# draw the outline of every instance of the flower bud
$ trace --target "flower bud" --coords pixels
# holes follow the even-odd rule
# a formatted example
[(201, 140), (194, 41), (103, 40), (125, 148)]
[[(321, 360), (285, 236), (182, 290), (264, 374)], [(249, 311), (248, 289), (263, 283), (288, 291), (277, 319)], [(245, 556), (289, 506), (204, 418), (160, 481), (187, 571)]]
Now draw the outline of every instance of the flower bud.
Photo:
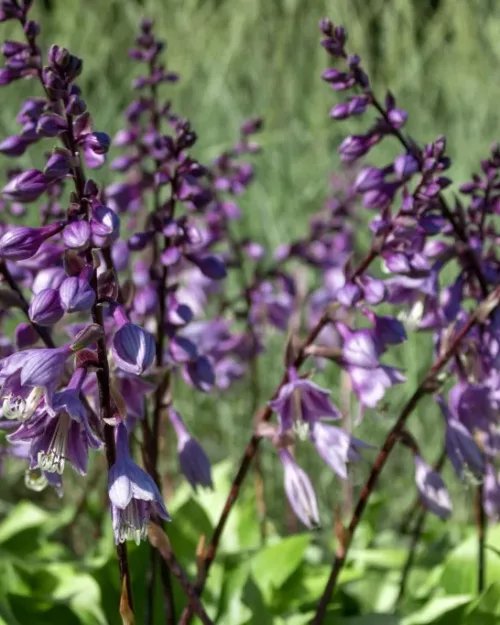
[(57, 151), (52, 154), (47, 161), (44, 171), (47, 180), (55, 181), (65, 177), (70, 174), (71, 170), (70, 160), (67, 155)]
[(62, 234), (63, 241), (66, 247), (77, 250), (84, 249), (89, 245), (91, 233), (91, 229), (90, 224), (86, 221), (82, 220), (80, 221), (74, 221), (67, 225)]
[(44, 137), (55, 137), (67, 130), (67, 124), (65, 119), (61, 116), (54, 113), (47, 113), (42, 115), (38, 121), (37, 128), (37, 132)]
[(29, 318), (35, 323), (42, 326), (50, 326), (58, 322), (64, 314), (58, 291), (54, 289), (49, 288), (41, 291), (33, 296), (29, 309)]
[(65, 279), (60, 287), (60, 298), (62, 306), (66, 312), (70, 313), (90, 310), (95, 301), (95, 293), (88, 282), (84, 277), (79, 277), (73, 276)]
[(31, 228), (22, 226), (12, 227), (0, 238), (0, 257), (7, 260), (16, 261), (28, 259), (35, 255), (44, 241), (55, 235), (62, 230), (65, 224), (62, 222), (39, 228)]
[(211, 472), (210, 462), (203, 449), (197, 440), (192, 437), (179, 414), (171, 408), (169, 411), (169, 417), (177, 437), (180, 469), (194, 490), (196, 491), (198, 486), (209, 488), (213, 487)]
[(27, 141), (21, 136), (14, 135), (7, 138), (4, 141), (0, 142), (0, 152), (6, 156), (13, 157), (18, 157), (22, 155), (25, 151), (29, 144), (29, 141)]
[(115, 320), (118, 324), (119, 328), (114, 335), (112, 342), (112, 352), (117, 366), (125, 372), (137, 375), (142, 375), (153, 365), (156, 351), (156, 344), (151, 334), (142, 328), (132, 323), (128, 320), (122, 307), (116, 307), (113, 313)]
[(32, 169), (24, 172), (11, 179), (4, 188), (2, 192), (4, 199), (14, 201), (25, 203), (32, 202), (39, 198), (48, 188), (47, 180), (42, 171)]
[(92, 238), (96, 247), (107, 247), (117, 239), (118, 239), (120, 232), (120, 219), (116, 213), (106, 206), (102, 205), (97, 205), (92, 208), (92, 217), (90, 222), (92, 233)]

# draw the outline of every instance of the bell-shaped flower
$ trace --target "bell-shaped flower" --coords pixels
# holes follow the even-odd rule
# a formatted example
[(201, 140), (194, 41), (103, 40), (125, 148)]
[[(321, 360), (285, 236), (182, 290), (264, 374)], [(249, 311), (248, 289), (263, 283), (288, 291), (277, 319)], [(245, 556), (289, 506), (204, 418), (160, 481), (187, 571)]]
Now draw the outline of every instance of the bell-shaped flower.
[(92, 430), (89, 424), (87, 411), (80, 397), (81, 387), (84, 381), (86, 373), (85, 369), (77, 369), (73, 375), (66, 389), (55, 393), (53, 399), (52, 407), (55, 415), (51, 416), (42, 410), (41, 414), (22, 424), (17, 431), (8, 436), (11, 442), (20, 441), (31, 441), (31, 468), (37, 467), (47, 473), (62, 473), (67, 460), (79, 474), (86, 475), (87, 469), (89, 448), (98, 449), (102, 447), (102, 442)]
[(415, 474), (416, 484), (419, 491), (421, 501), (425, 508), (445, 521), (452, 514), (452, 504), (450, 496), (440, 475), (427, 464), (419, 455), (415, 455)]
[(12, 261), (18, 261), (30, 258), (36, 254), (42, 243), (62, 230), (65, 224), (63, 223), (58, 223), (38, 228), (34, 228), (22, 226), (9, 227), (0, 239), (0, 258)]
[(55, 289), (47, 288), (34, 295), (30, 304), (29, 311), (30, 320), (38, 325), (46, 326), (50, 326), (56, 323), (63, 317), (64, 313), (61, 303), (59, 292)]
[(311, 425), (322, 417), (328, 417), (339, 420), (343, 415), (329, 400), (330, 392), (307, 379), (300, 378), (295, 368), (291, 367), (288, 371), (288, 382), (282, 386), (276, 399), (269, 401), (270, 407), (278, 414), (282, 431), (292, 429), (296, 423), (303, 421)]
[(95, 292), (90, 285), (86, 276), (82, 274), (83, 275), (67, 277), (62, 283), (59, 289), (61, 304), (65, 311), (70, 313), (86, 311), (91, 309), (95, 301)]
[(120, 234), (120, 218), (115, 212), (106, 206), (102, 205), (97, 205), (92, 207), (91, 227), (93, 244), (97, 247), (107, 247), (117, 240)]
[(142, 328), (130, 322), (127, 317), (122, 307), (115, 307), (113, 314), (114, 318), (118, 325), (118, 329), (115, 334), (112, 341), (112, 353), (117, 366), (125, 372), (137, 375), (141, 375), (147, 371), (154, 363), (156, 348), (155, 340), (151, 334)]
[(65, 246), (71, 249), (79, 250), (84, 249), (89, 245), (91, 236), (91, 228), (89, 222), (85, 220), (81, 220), (72, 222), (65, 227), (62, 236)]
[(337, 475), (343, 479), (347, 479), (347, 463), (360, 459), (359, 452), (362, 448), (371, 448), (371, 445), (351, 436), (340, 428), (332, 426), (316, 421), (310, 427), (310, 437), (315, 446), (317, 451), (320, 456), (331, 468)]
[(458, 476), (463, 479), (469, 474), (472, 474), (476, 480), (482, 480), (485, 472), (485, 464), (483, 456), (468, 429), (455, 417), (442, 396), (438, 396), (437, 401), (440, 407), (445, 420), (446, 429), (445, 436), (445, 442), (447, 454)]
[(308, 476), (296, 463), (288, 450), (283, 449), (279, 452), (284, 471), (284, 485), (286, 494), (290, 504), (295, 514), (304, 525), (309, 528), (318, 528), (320, 524), (318, 507), (316, 495), (314, 489)]
[(108, 475), (108, 483), (109, 495), (112, 507), (112, 518), (116, 544), (131, 539), (138, 543), (147, 536), (147, 528), (152, 513), (166, 520), (171, 520), (165, 506), (160, 491), (151, 477), (134, 462), (130, 454), (128, 443), (128, 435), (126, 426), (122, 423), (117, 426), (116, 447), (116, 462), (110, 469)]
[[(53, 416), (52, 400), (55, 389), (60, 384), (68, 357), (74, 353), (68, 344), (57, 348), (50, 348), (30, 349), (12, 354), (0, 361), (0, 385), (3, 398), (3, 413), (9, 412), (11, 418), (22, 420), (29, 418), (34, 412), (40, 400), (44, 397), (47, 410)], [(28, 390), (28, 398), (25, 397)]]
[(41, 196), (47, 189), (49, 185), (46, 176), (39, 170), (32, 169), (21, 173), (9, 180), (2, 193), (4, 199), (16, 202), (27, 203), (33, 202)]
[(373, 369), (369, 369), (358, 367), (347, 367), (353, 388), (362, 405), (366, 407), (375, 407), (378, 403), (384, 397), (385, 393), (391, 386), (405, 382), (406, 378), (398, 369), (390, 366), (382, 365)]
[(194, 490), (196, 491), (198, 486), (209, 488), (213, 487), (210, 462), (200, 443), (191, 435), (179, 414), (171, 408), (169, 411), (169, 417), (176, 434), (180, 468), (182, 472)]

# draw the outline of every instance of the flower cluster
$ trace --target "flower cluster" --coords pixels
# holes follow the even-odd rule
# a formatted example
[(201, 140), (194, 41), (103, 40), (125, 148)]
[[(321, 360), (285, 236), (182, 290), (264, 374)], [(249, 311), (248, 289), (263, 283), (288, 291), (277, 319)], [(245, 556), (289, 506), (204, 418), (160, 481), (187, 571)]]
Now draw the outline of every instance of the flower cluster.
[[(380, 404), (392, 387), (405, 381), (404, 371), (389, 364), (388, 352), (406, 341), (408, 331), (427, 332), (433, 337), (435, 361), (418, 396), (434, 392), (447, 456), (460, 479), (484, 486), (484, 507), (491, 516), (500, 515), (500, 480), (496, 466), (500, 443), (498, 435), (500, 324), (496, 298), (500, 273), (495, 251), (500, 180), (500, 149), (494, 145), (479, 174), (461, 187), (463, 197), (450, 206), (443, 192), (452, 182), (445, 174), (451, 166), (443, 136), (421, 147), (405, 134), (407, 115), (390, 92), (380, 102), (358, 56), (347, 53), (347, 31), (325, 19), (321, 21), (322, 44), (335, 66), (324, 70), (323, 79), (333, 90), (348, 95), (329, 112), (334, 120), (375, 115), (363, 133), (347, 136), (338, 149), (347, 170), (332, 180), (333, 192), (299, 240), (284, 242), (273, 252), (233, 227), (242, 214), (239, 198), (255, 179), (253, 158), (261, 149), (255, 138), (264, 123), (257, 117), (243, 122), (237, 142), (206, 166), (192, 156), (197, 134), (161, 95), (161, 87), (180, 78), (163, 64), (164, 44), (156, 38), (152, 21), (143, 20), (130, 57), (141, 73), (132, 84), (137, 95), (125, 111), (125, 126), (112, 139), (95, 129), (77, 81), (84, 63), (76, 56), (54, 44), (45, 56), (38, 44), (39, 27), (29, 16), (31, 1), (5, 0), (0, 5), (0, 21), (17, 22), (24, 35), (23, 41), (6, 41), (2, 48), (6, 63), (0, 71), (0, 87), (25, 78), (38, 83), (38, 94), (24, 102), (16, 119), (22, 129), (0, 143), (0, 152), (14, 160), (37, 142), (51, 140), (52, 149), (41, 169), (9, 170), (3, 190), (0, 229), (1, 324), (0, 361), (1, 427), (7, 432), (0, 456), (21, 458), (27, 463), (26, 484), (37, 491), (50, 483), (62, 495), (62, 475), (67, 464), (86, 476), (90, 450), (105, 452), (108, 464), (108, 490), (116, 544), (147, 537), (149, 520), (169, 521), (158, 468), (160, 421), (168, 422), (176, 437), (180, 470), (193, 488), (213, 486), (209, 459), (177, 410), (172, 383), (174, 377), (200, 393), (222, 392), (248, 373), (258, 409), (258, 360), (274, 330), (288, 333), (284, 375), (257, 426), (242, 471), (263, 437), (272, 443), (283, 465), (285, 492), (297, 517), (308, 527), (320, 525), (319, 508), (312, 482), (291, 453), (298, 442), (308, 444), (340, 479), (347, 479), (348, 465), (373, 447), (342, 428), (343, 411), (331, 400), (331, 393), (299, 369), (309, 357), (321, 368), (336, 368), (352, 389), (360, 417)], [(444, 482), (403, 426), (408, 412), (389, 436), (389, 448), (397, 437), (413, 453), (416, 485), (423, 504), (443, 519), (451, 515), (452, 503)], [(111, 143), (124, 151), (108, 165), (122, 177), (103, 189), (85, 171), (104, 166)], [(379, 143), (396, 140), (402, 152), (383, 167), (364, 162)], [(368, 218), (371, 240), (364, 257), (356, 247), (356, 229)], [(19, 225), (31, 203), (39, 203), (40, 224)], [(132, 455), (128, 439), (138, 436), (143, 468)], [(8, 323), (20, 312), (25, 319), (9, 334)], [(451, 282), (443, 278), (444, 271), (455, 276)]]

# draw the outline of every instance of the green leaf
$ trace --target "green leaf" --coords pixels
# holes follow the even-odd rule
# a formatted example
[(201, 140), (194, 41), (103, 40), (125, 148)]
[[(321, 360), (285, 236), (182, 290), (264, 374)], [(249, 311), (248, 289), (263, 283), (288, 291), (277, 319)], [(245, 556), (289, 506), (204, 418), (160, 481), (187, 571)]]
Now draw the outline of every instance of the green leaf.
[(302, 564), (305, 552), (311, 540), (310, 534), (302, 534), (282, 539), (276, 544), (265, 548), (252, 557), (251, 564), (252, 576), (256, 584), (261, 590), (265, 597), (269, 597), (272, 589), (281, 587), (297, 568)]
[(472, 595), (457, 595), (451, 596), (436, 597), (432, 599), (420, 609), (402, 620), (400, 625), (456, 625), (461, 622), (461, 617), (465, 610), (466, 606), (471, 603)]
[(400, 621), (399, 617), (393, 614), (372, 613), (363, 615), (346, 618), (344, 618), (339, 621), (339, 625), (399, 625)]
[(383, 548), (375, 549), (354, 549), (349, 551), (349, 559), (359, 564), (372, 567), (386, 569), (400, 569), (404, 564), (407, 557), (407, 550), (400, 548), (387, 549)]
[(462, 625), (475, 625), (480, 622), (483, 625), (497, 625), (500, 620), (500, 582), (495, 582), (488, 587), (470, 606), (467, 611)]
[(0, 525), (0, 544), (4, 543), (13, 537), (26, 530), (39, 527), (48, 522), (50, 518), (49, 513), (29, 502), (25, 501), (20, 503), (13, 509), (9, 513), (4, 521)]
[[(475, 594), (477, 587), (477, 573), (478, 543), (477, 536), (474, 531), (470, 536), (454, 549), (446, 558), (441, 579), (441, 583), (445, 591), (449, 594)], [(500, 527), (496, 526), (489, 529), (487, 541), (490, 548), (486, 550), (485, 559), (485, 565), (487, 580), (492, 582), (500, 578), (500, 559), (494, 551), (500, 543)]]

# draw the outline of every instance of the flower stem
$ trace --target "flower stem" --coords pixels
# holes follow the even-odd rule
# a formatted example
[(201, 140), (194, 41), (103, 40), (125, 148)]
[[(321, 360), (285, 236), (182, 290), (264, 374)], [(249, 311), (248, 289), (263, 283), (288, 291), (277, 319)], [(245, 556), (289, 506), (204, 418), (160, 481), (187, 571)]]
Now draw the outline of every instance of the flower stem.
[(487, 521), (484, 505), (484, 489), (483, 484), (479, 484), (476, 489), (475, 494), (475, 517), (477, 530), (478, 542), (477, 569), (477, 589), (479, 595), (484, 591), (486, 575), (485, 548)]
[[(338, 546), (336, 555), (329, 578), (318, 606), (312, 625), (320, 625), (326, 614), (328, 604), (337, 584), (338, 578), (346, 561), (346, 557), (355, 532), (371, 495), (373, 493), (379, 477), (391, 452), (403, 431), (407, 420), (414, 410), (423, 396), (435, 390), (437, 382), (437, 375), (456, 354), (461, 343), (473, 326), (484, 321), (484, 312), (481, 305), (456, 334), (446, 351), (441, 355), (428, 372), (401, 412), (396, 422), (388, 434), (359, 497), (350, 521), (343, 535), (343, 539)], [(497, 287), (490, 297), (483, 301), (486, 305), (489, 301), (498, 303), (498, 298), (500, 294), (500, 287)]]

